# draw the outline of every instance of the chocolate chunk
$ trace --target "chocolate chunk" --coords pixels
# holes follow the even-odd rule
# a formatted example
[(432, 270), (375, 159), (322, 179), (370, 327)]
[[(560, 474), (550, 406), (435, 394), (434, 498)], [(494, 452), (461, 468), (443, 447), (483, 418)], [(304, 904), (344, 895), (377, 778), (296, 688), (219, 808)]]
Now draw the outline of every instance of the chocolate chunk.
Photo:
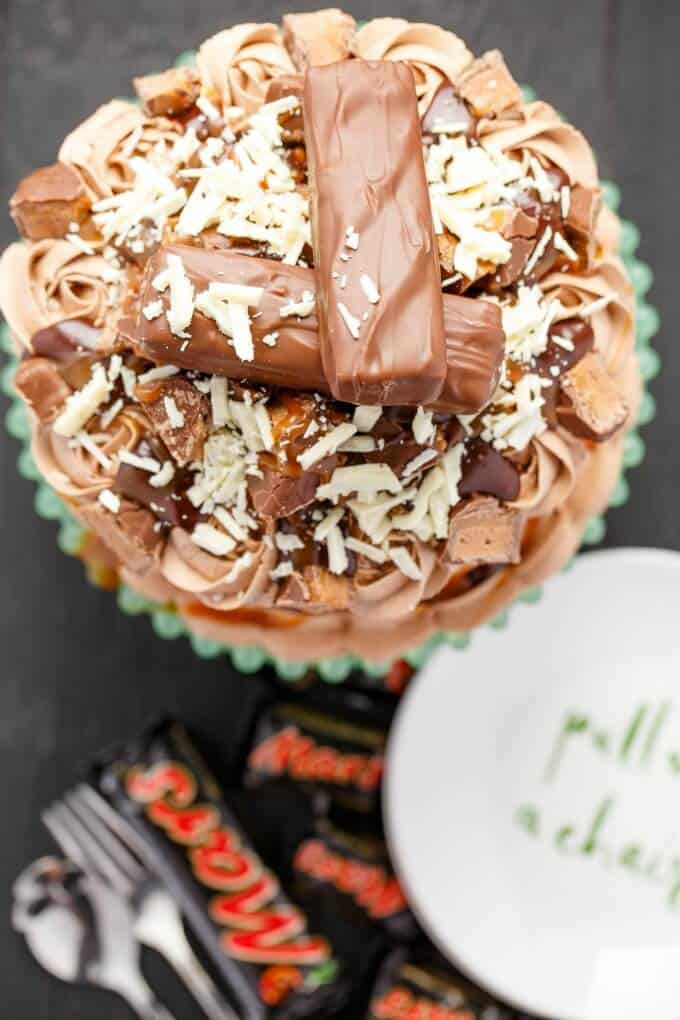
[(199, 458), (207, 433), (207, 403), (205, 397), (187, 380), (179, 377), (169, 379), (163, 382), (159, 398), (144, 405), (153, 427), (178, 465), (184, 466)]
[(535, 359), (535, 369), (537, 373), (549, 379), (556, 380), (580, 361), (594, 347), (594, 333), (590, 324), (579, 318), (563, 319), (551, 325), (548, 336), (548, 343), (545, 351)]
[[(139, 354), (156, 362), (173, 364), (183, 368), (282, 387), (327, 393), (329, 389), (321, 361), (316, 308), (304, 317), (281, 315), (282, 306), (301, 301), (304, 291), (315, 292), (316, 278), (313, 270), (225, 250), (206, 250), (187, 245), (173, 245), (162, 248), (148, 263), (139, 301), (140, 310), (135, 321), (122, 320), (118, 330)], [(485, 405), (495, 389), (505, 344), (499, 307), (483, 300), (447, 295), (443, 299), (445, 336), (446, 380), (436, 408), (454, 413), (473, 413)], [(186, 344), (170, 332), (164, 315), (149, 321), (140, 309), (160, 299), (166, 304), (168, 299), (156, 291), (152, 281), (165, 266), (168, 253), (178, 254), (196, 293), (206, 290), (213, 280), (263, 288), (263, 295), (251, 325), (256, 358), (251, 362), (242, 362), (214, 321), (195, 310), (189, 331), (191, 340)], [(276, 336), (272, 347), (262, 342), (266, 337)]]
[(297, 69), (303, 71), (313, 66), (326, 65), (348, 58), (350, 44), (356, 24), (352, 16), (336, 8), (305, 13), (292, 13), (283, 16), (282, 22), (285, 45)]
[(143, 104), (144, 112), (152, 117), (171, 116), (183, 113), (193, 106), (200, 94), (201, 84), (200, 76), (193, 68), (187, 67), (169, 69), (161, 73), (133, 79), (135, 90)]
[(35, 354), (44, 356), (60, 362), (67, 362), (87, 351), (95, 351), (103, 331), (85, 320), (77, 319), (67, 319), (50, 325), (36, 332), (31, 339), (31, 347)]
[(520, 548), (522, 515), (518, 510), (500, 505), (496, 499), (483, 496), (474, 498), (454, 511), (451, 520), (451, 530), (449, 544), (449, 558), (457, 563), (517, 563), (520, 559)]
[(607, 370), (602, 356), (596, 352), (589, 352), (561, 378), (561, 394), (564, 402), (557, 407), (557, 420), (574, 435), (596, 442), (603, 442), (612, 437), (626, 422), (629, 412), (626, 402)]
[(515, 208), (507, 212), (506, 219), (502, 231), (503, 236), (507, 239), (523, 238), (534, 239), (538, 230), (539, 222), (538, 218), (529, 214), (527, 211), (521, 208)]
[(535, 241), (520, 237), (511, 239), (511, 255), (508, 261), (498, 266), (493, 278), (494, 282), (501, 288), (506, 288), (517, 282), (524, 274), (526, 266), (535, 247)]
[[(371, 62), (352, 60), (309, 70), (305, 81), (304, 110), (311, 188), (313, 240), (320, 314), (320, 343), (324, 368), (332, 394), (339, 399), (356, 403), (391, 405), (428, 403), (440, 395), (446, 371), (441, 284), (424, 164), (414, 77), (408, 65), (393, 61)], [(346, 287), (339, 285), (346, 275)]]
[(10, 213), (22, 235), (30, 240), (65, 237), (73, 223), (80, 224), (87, 216), (90, 204), (82, 179), (75, 169), (62, 163), (58, 163), (37, 170), (22, 181), (10, 201)]
[(96, 502), (87, 505), (79, 510), (79, 514), (85, 525), (93, 531), (127, 568), (137, 573), (144, 573), (152, 566), (155, 552), (163, 541), (161, 534), (155, 529), (156, 521), (154, 515), (146, 509), (141, 509), (133, 503), (123, 499), (118, 514), (112, 513)]
[(272, 79), (268, 87), (264, 103), (270, 103), (294, 95), (300, 102), (300, 109), (278, 118), (283, 125), (283, 140), (285, 144), (295, 143), (300, 144), (304, 142), (304, 122), (302, 112), (302, 99), (304, 84), (304, 76), (300, 74), (287, 74)]
[(470, 414), (479, 410), (489, 402), (496, 388), (505, 351), (505, 339), (500, 308), (491, 302), (454, 295), (444, 296), (443, 302), (447, 371), (442, 391), (434, 406), (439, 410), (454, 410), (458, 413)]
[(517, 468), (491, 445), (480, 439), (473, 439), (466, 443), (462, 464), (462, 478), (458, 485), (458, 493), (462, 498), (481, 494), (493, 496), (502, 501), (510, 502), (518, 498), (520, 487), (520, 478)]
[(43, 357), (31, 357), (21, 363), (14, 377), (14, 386), (31, 408), (40, 422), (45, 425), (54, 419), (71, 393), (71, 389), (63, 379), (54, 363)]
[(314, 501), (316, 491), (320, 483), (320, 476), (312, 471), (296, 475), (285, 474), (263, 467), (263, 479), (251, 475), (248, 479), (248, 490), (256, 512), (259, 516), (277, 519), (287, 517), (309, 505)]
[(476, 122), (469, 109), (450, 83), (444, 82), (435, 94), (431, 103), (422, 120), (421, 128), (424, 141), (429, 142), (433, 141), (437, 133), (437, 127), (455, 125), (460, 127), (461, 132), (471, 137), (475, 134)]
[(173, 481), (168, 485), (157, 487), (150, 485), (150, 473), (127, 463), (120, 463), (113, 487), (113, 491), (151, 510), (157, 519), (173, 527), (181, 527), (190, 531), (201, 518), (200, 514), (183, 494), (192, 485), (192, 479), (188, 472), (176, 471)]
[(144, 267), (149, 259), (159, 247), (161, 242), (161, 231), (151, 219), (142, 219), (136, 224), (131, 233), (127, 234), (121, 242), (116, 244), (116, 250), (121, 257), (140, 267)]
[(487, 52), (472, 62), (457, 79), (455, 85), (461, 97), (469, 103), (476, 117), (490, 117), (495, 116), (510, 108), (519, 106), (522, 100), (521, 91), (511, 75), (499, 50)]

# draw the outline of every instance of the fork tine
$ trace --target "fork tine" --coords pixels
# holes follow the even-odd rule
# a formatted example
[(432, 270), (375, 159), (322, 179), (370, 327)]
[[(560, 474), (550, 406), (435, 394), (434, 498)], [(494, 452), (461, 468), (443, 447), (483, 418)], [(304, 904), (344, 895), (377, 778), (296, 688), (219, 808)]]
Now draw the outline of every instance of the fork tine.
[(100, 819), (120, 840), (136, 858), (146, 866), (148, 855), (148, 848), (130, 823), (120, 814), (90, 785), (83, 783), (76, 788), (76, 792), (82, 801), (85, 801), (92, 810)]
[(102, 848), (126, 877), (137, 884), (145, 880), (147, 874), (144, 868), (93, 810), (88, 803), (84, 801), (81, 793), (77, 790), (65, 796), (66, 801), (82, 823), (98, 841)]
[(69, 859), (84, 873), (92, 872), (91, 866), (80, 845), (71, 832), (61, 819), (58, 813), (58, 802), (41, 812), (41, 820), (65, 855)]
[(131, 897), (134, 892), (134, 884), (108, 855), (69, 805), (62, 801), (55, 805), (54, 810), (62, 824), (70, 833), (74, 841), (79, 845), (81, 853), (88, 863), (85, 869), (90, 875), (94, 872), (103, 879), (122, 897)]

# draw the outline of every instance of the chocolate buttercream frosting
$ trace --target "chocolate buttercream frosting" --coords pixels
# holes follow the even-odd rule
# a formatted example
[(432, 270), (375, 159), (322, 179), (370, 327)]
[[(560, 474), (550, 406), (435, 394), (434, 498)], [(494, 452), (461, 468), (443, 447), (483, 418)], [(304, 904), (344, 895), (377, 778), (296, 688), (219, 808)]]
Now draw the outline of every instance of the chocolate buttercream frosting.
[(376, 19), (356, 29), (352, 17), (335, 10), (286, 17), (284, 26), (247, 24), (222, 31), (201, 46), (196, 67), (136, 80), (144, 108), (115, 99), (67, 136), (54, 163), (18, 185), (11, 208), (24, 239), (9, 246), (0, 259), (0, 305), (21, 358), (15, 384), (31, 413), (35, 464), (88, 531), (81, 557), (150, 598), (174, 605), (194, 634), (233, 644), (255, 644), (285, 658), (304, 660), (350, 653), (387, 661), (439, 630), (465, 631), (499, 614), (518, 594), (559, 570), (578, 547), (586, 522), (605, 507), (618, 475), (627, 428), (636, 416), (641, 380), (633, 347), (633, 291), (617, 253), (620, 222), (602, 206), (597, 168), (588, 140), (544, 102), (525, 103), (499, 51), (474, 56), (453, 32), (396, 18)]

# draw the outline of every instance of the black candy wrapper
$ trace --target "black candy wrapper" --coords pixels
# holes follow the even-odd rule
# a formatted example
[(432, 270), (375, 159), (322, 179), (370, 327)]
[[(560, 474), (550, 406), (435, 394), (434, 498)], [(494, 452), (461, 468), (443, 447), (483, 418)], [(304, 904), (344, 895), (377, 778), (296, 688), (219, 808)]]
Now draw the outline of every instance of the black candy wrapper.
[(298, 846), (293, 858), (294, 889), (303, 898), (316, 894), (323, 888), (334, 898), (336, 912), (356, 924), (360, 918), (383, 928), (388, 936), (396, 942), (409, 941), (417, 936), (419, 929), (402, 889), (393, 871), (384, 839), (379, 834), (348, 832), (339, 828), (328, 819), (321, 819), (316, 822), (315, 831)]
[(393, 700), (376, 699), (358, 691), (312, 688), (302, 697), (292, 695), (266, 708), (258, 720), (248, 756), (244, 777), (245, 786), (256, 787), (273, 782), (292, 783), (317, 796), (317, 807), (324, 813), (330, 802), (360, 814), (378, 816), (380, 808), (380, 796), (388, 729), (394, 712)]
[(226, 803), (222, 791), (180, 724), (166, 720), (98, 761), (91, 780), (112, 806), (131, 823), (148, 847), (149, 862), (179, 904), (193, 932), (212, 961), (240, 1016), (249, 1020), (296, 1020), (301, 1017), (332, 1017), (347, 999), (348, 983), (327, 936), (312, 932), (302, 911), (284, 894), (277, 877), (263, 865), (241, 825)]
[(373, 990), (365, 1020), (529, 1020), (529, 1018), (499, 1004), (480, 989), (459, 975), (430, 944), (423, 942), (411, 949), (398, 949), (388, 957), (381, 968)]

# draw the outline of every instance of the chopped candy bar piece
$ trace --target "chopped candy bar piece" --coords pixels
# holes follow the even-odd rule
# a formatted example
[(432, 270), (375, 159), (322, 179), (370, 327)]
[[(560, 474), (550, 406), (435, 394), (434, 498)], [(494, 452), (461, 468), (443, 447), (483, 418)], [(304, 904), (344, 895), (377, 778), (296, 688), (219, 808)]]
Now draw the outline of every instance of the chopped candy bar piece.
[(604, 361), (599, 353), (590, 351), (561, 378), (561, 390), (566, 403), (557, 409), (558, 421), (573, 434), (597, 442), (602, 442), (610, 438), (624, 425), (628, 417), (629, 409), (616, 384), (607, 371)]
[[(424, 404), (438, 398), (446, 373), (440, 275), (422, 152), (422, 142), (413, 74), (407, 65), (395, 61), (371, 62), (352, 60), (309, 70), (305, 81), (304, 112), (312, 198), (313, 243), (318, 277), (319, 323), (322, 360), (332, 394), (338, 399), (363, 404)], [(370, 303), (360, 284), (361, 274), (369, 274), (381, 298), (377, 304)]]
[(460, 95), (469, 103), (476, 117), (488, 117), (495, 116), (512, 107), (518, 106), (521, 102), (521, 90), (511, 75), (499, 50), (487, 52), (472, 62), (462, 73), (455, 84)]
[(565, 221), (568, 227), (577, 234), (580, 239), (587, 240), (591, 238), (594, 231), (598, 213), (601, 207), (601, 193), (599, 189), (586, 188), (578, 185), (571, 189), (570, 196), (569, 211)]
[(98, 501), (87, 505), (79, 510), (79, 515), (85, 525), (97, 534), (104, 544), (109, 547), (128, 569), (141, 575), (150, 569), (154, 561), (154, 554), (162, 542), (162, 536), (155, 527), (156, 517), (148, 510), (139, 508), (137, 504), (121, 499), (119, 511), (115, 515), (105, 509)]
[(90, 205), (81, 176), (73, 168), (62, 163), (57, 163), (37, 170), (22, 181), (10, 201), (10, 213), (21, 233), (30, 240), (64, 237), (71, 229), (73, 224), (80, 224), (86, 216)]
[(207, 432), (206, 422), (208, 415), (207, 401), (187, 379), (172, 377), (158, 386), (152, 384), (154, 397), (156, 391), (160, 394), (156, 399), (143, 404), (154, 428), (178, 465), (184, 466), (196, 459), (200, 454)]
[(519, 562), (522, 516), (517, 509), (500, 505), (496, 499), (489, 497), (477, 497), (462, 505), (452, 516), (448, 555), (454, 563), (485, 563), (494, 564)]
[(306, 13), (293, 13), (284, 15), (282, 20), (284, 35), (284, 42), (296, 67), (303, 71), (310, 67), (334, 63), (348, 57), (350, 43), (356, 24), (352, 16), (336, 8), (332, 8)]
[(144, 110), (149, 116), (171, 116), (181, 114), (193, 106), (200, 94), (201, 84), (200, 77), (194, 69), (187, 67), (170, 69), (158, 74), (135, 78), (133, 82), (136, 91), (143, 104)]
[(588, 188), (577, 185), (571, 189), (568, 214), (565, 221), (567, 227), (577, 255), (582, 258), (587, 268), (591, 265), (595, 254), (596, 245), (595, 230), (597, 220), (601, 207), (601, 190)]
[(46, 357), (32, 357), (21, 363), (14, 378), (14, 386), (31, 408), (42, 425), (53, 421), (72, 391), (60, 374), (54, 362)]
[(277, 519), (287, 517), (312, 503), (320, 480), (319, 475), (312, 472), (306, 472), (299, 475), (288, 475), (264, 467), (261, 478), (254, 476), (249, 478), (248, 483), (249, 492), (256, 512), (263, 517)]

